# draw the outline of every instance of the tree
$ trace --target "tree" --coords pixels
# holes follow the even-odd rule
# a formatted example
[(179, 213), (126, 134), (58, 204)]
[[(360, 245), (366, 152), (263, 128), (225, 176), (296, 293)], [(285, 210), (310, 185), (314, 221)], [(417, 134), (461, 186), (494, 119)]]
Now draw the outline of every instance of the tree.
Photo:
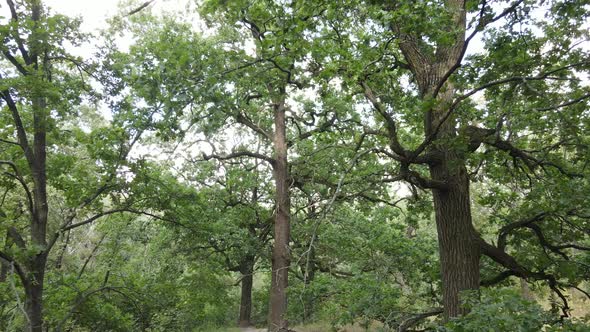
[[(296, 64), (305, 54), (301, 44), (306, 44), (299, 31), (289, 31), (291, 19), (286, 16), (284, 21), (273, 22), (273, 27), (268, 26), (268, 36), (263, 36), (258, 24), (268, 19), (264, 5), (249, 8), (245, 20), (235, 10), (227, 10), (211, 2), (202, 11), (213, 22), (223, 22), (222, 33), (214, 38), (204, 38), (193, 32), (188, 24), (179, 24), (164, 19), (161, 26), (148, 30), (149, 36), (158, 35), (158, 41), (142, 38), (132, 51), (135, 56), (129, 61), (136, 64), (131, 72), (141, 72), (129, 80), (135, 94), (149, 105), (163, 105), (166, 117), (176, 130), (182, 122), (182, 113), (193, 112), (183, 120), (190, 125), (196, 124), (207, 140), (213, 140), (223, 130), (245, 129), (257, 137), (251, 141), (263, 140), (262, 151), (253, 151), (244, 144), (223, 153), (215, 151), (205, 154), (203, 159), (232, 160), (242, 158), (255, 158), (269, 165), (274, 178), (275, 214), (269, 323), (272, 331), (289, 328), (286, 318), (288, 275), (290, 264), (290, 184), (293, 180), (290, 171), (288, 151), (293, 145), (314, 135), (325, 132), (345, 118), (347, 110), (338, 105), (336, 98), (325, 104), (326, 110), (311, 114), (290, 104), (289, 97), (298, 98), (309, 84), (303, 81), (304, 68)], [(278, 15), (287, 14), (288, 9), (279, 4), (272, 4), (268, 9)], [(246, 49), (245, 40), (252, 41), (255, 45), (253, 50)], [(248, 8), (248, 3), (234, 3), (235, 8)], [(172, 50), (167, 46), (171, 44), (186, 46)], [(136, 27), (137, 31), (146, 36), (146, 30)], [(232, 27), (236, 21), (245, 27)], [(314, 106), (312, 102), (308, 102), (309, 108)], [(290, 120), (295, 126), (288, 126)]]
[[(132, 147), (139, 138), (141, 131), (120, 126), (99, 125), (93, 128), (93, 119), (98, 119), (93, 106), (83, 106), (84, 96), (92, 97), (91, 88), (87, 81), (92, 74), (92, 66), (69, 54), (62, 44), (78, 45), (85, 36), (78, 32), (80, 22), (60, 15), (51, 15), (39, 0), (17, 2), (6, 0), (10, 16), (2, 23), (0, 32), (4, 41), (2, 48), (1, 74), (2, 84), (0, 89), (3, 117), (0, 138), (4, 188), (10, 199), (2, 201), (2, 209), (9, 208), (2, 220), (2, 234), (6, 234), (0, 256), (3, 266), (9, 266), (18, 276), (24, 290), (24, 311), (27, 331), (43, 331), (43, 294), (49, 255), (53, 247), (69, 230), (91, 223), (104, 216), (131, 210), (131, 202), (123, 197), (105, 204), (110, 193), (113, 198), (127, 183), (121, 172)], [(84, 113), (84, 119), (77, 118)]]
[[(289, 181), (298, 182), (292, 157), (287, 158), (297, 141), (339, 126), (356, 126), (357, 134), (370, 140), (359, 139), (359, 147), (391, 163), (382, 167), (383, 183), (404, 182), (413, 194), (432, 195), (439, 245), (443, 290), (444, 315), (446, 319), (466, 313), (460, 303), (460, 293), (505, 280), (510, 275), (532, 280), (544, 280), (563, 299), (559, 286), (564, 284), (555, 260), (541, 266), (526, 265), (515, 249), (523, 243), (532, 244), (535, 238), (539, 246), (566, 261), (587, 248), (580, 225), (585, 220), (585, 198), (564, 200), (558, 207), (544, 203), (569, 186), (586, 189), (584, 158), (588, 134), (584, 129), (572, 130), (573, 124), (587, 123), (588, 88), (576, 76), (588, 70), (587, 52), (577, 43), (587, 38), (579, 24), (588, 10), (558, 0), (546, 6), (549, 14), (544, 18), (534, 13), (544, 4), (532, 1), (498, 2), (453, 0), (433, 2), (395, 1), (348, 1), (325, 3), (303, 1), (254, 3), (207, 1), (202, 12), (218, 33), (193, 54), (192, 66), (198, 64), (200, 90), (181, 106), (202, 105), (205, 132), (219, 126), (225, 119), (246, 128), (270, 143), (264, 153), (254, 153), (243, 147), (224, 154), (210, 155), (206, 158), (255, 157), (270, 163), (275, 173), (277, 225), (288, 225), (288, 202), (293, 193), (285, 189)], [(471, 190), (474, 181), (513, 181), (523, 195), (535, 195), (537, 204), (527, 204), (525, 199), (511, 211), (503, 211), (502, 221), (488, 214), (490, 226), (484, 229), (482, 219), (475, 224), (472, 209), (475, 196)], [(270, 317), (271, 329), (288, 327), (285, 320), (288, 255), (288, 227), (275, 227), (275, 264), (276, 277)], [(191, 65), (185, 52), (175, 63), (166, 50), (164, 58), (148, 59), (154, 68), (166, 62), (166, 77), (175, 77), (174, 88), (181, 76), (190, 87), (196, 71)], [(482, 279), (479, 264), (490, 265), (484, 255), (504, 268), (498, 275)], [(315, 103), (310, 99), (299, 109), (289, 101), (306, 89), (321, 101)], [(471, 44), (481, 36), (484, 51), (467, 55)], [(482, 199), (477, 202), (487, 209), (503, 199)], [(557, 233), (556, 223), (569, 225), (567, 238)], [(536, 236), (515, 236), (526, 228)], [(494, 189), (496, 194), (513, 188), (506, 186)], [(540, 226), (539, 221), (553, 220), (552, 224)], [(497, 237), (497, 244), (488, 243), (491, 237)], [(169, 75), (182, 67), (181, 75)], [(165, 71), (153, 71), (158, 79)], [(177, 95), (172, 88), (166, 98)], [(157, 97), (160, 86), (150, 95)]]
[[(584, 219), (578, 212), (568, 220), (571, 243), (552, 244), (545, 236), (554, 232), (552, 226), (542, 227), (537, 223), (548, 213), (558, 220), (568, 214), (566, 206), (576, 212), (585, 209), (579, 200), (570, 200), (557, 210), (537, 203), (520, 206), (526, 216), (501, 225), (497, 246), (487, 243), (473, 224), (471, 182), (478, 174), (488, 181), (507, 181), (506, 171), (498, 171), (504, 166), (511, 170), (507, 161), (513, 159), (520, 174), (509, 173), (513, 179), (528, 176), (532, 182), (524, 190), (529, 194), (542, 189), (549, 197), (564, 189), (559, 185), (549, 189), (546, 182), (558, 181), (586, 188), (577, 178), (581, 175), (580, 153), (585, 150), (587, 134), (565, 129), (569, 123), (584, 123), (588, 120), (581, 110), (588, 106), (588, 87), (581, 84), (576, 75), (588, 69), (587, 54), (577, 43), (587, 37), (575, 22), (587, 16), (586, 9), (574, 8), (569, 3), (556, 1), (548, 6), (549, 13), (545, 19), (533, 14), (542, 3), (518, 1), (494, 6), (485, 1), (420, 2), (400, 1), (372, 2), (364, 11), (355, 9), (356, 2), (346, 2), (338, 7), (347, 9), (344, 14), (328, 9), (326, 16), (333, 29), (326, 31), (322, 39), (332, 41), (333, 50), (349, 49), (337, 64), (352, 93), (362, 94), (372, 106), (379, 124), (378, 134), (388, 139), (385, 147), (376, 150), (399, 165), (398, 174), (393, 178), (432, 192), (438, 236), (443, 288), (444, 315), (447, 319), (465, 313), (459, 299), (460, 292), (479, 288), (480, 284), (494, 283), (480, 278), (480, 256), (485, 255), (506, 269), (492, 280), (496, 282), (512, 275), (531, 280), (544, 280), (562, 298), (558, 271), (546, 272), (547, 266), (538, 269), (522, 264), (506, 250), (506, 238), (521, 227), (531, 227), (542, 247), (569, 259), (572, 255), (562, 251), (588, 250), (583, 244), (583, 233), (576, 225)], [(465, 57), (471, 42), (482, 34), (485, 52)], [(471, 98), (485, 92), (483, 103), (478, 104)], [(567, 151), (565, 158), (554, 152), (558, 148)], [(361, 25), (368, 27), (364, 32), (353, 28)], [(537, 35), (531, 30), (534, 25), (542, 31)], [(564, 240), (552, 235), (555, 242)], [(565, 88), (555, 80), (567, 83)], [(539, 119), (538, 112), (545, 114)]]

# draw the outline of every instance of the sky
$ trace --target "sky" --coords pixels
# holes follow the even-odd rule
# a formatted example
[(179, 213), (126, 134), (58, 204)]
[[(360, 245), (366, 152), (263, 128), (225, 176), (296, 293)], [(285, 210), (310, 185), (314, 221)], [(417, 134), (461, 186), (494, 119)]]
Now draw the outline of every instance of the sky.
[(110, 16), (117, 14), (119, 0), (44, 0), (45, 4), (53, 9), (54, 12), (60, 13), (69, 16), (82, 16), (83, 20), (83, 29), (86, 31), (90, 31), (106, 27), (106, 19)]

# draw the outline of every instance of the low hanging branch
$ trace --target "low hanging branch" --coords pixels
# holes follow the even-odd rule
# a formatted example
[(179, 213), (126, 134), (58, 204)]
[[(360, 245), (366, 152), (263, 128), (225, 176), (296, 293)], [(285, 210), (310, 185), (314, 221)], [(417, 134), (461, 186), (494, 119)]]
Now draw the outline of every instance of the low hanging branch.
[(405, 332), (409, 330), (411, 328), (416, 325), (421, 321), (429, 317), (436, 316), (444, 312), (442, 308), (437, 308), (423, 313), (415, 314), (405, 318), (400, 324), (397, 330), (399, 332)]
[(569, 317), (570, 308), (567, 299), (560, 288), (564, 286), (559, 283), (554, 275), (546, 273), (542, 271), (536, 272), (532, 271), (521, 265), (510, 255), (503, 250), (489, 244), (478, 235), (476, 239), (479, 243), (480, 249), (482, 253), (508, 270), (502, 272), (497, 276), (489, 280), (480, 282), (483, 285), (492, 285), (506, 279), (511, 276), (516, 276), (524, 279), (541, 280), (547, 281), (550, 288), (561, 300), (563, 304), (561, 308), (562, 312), (562, 318)]

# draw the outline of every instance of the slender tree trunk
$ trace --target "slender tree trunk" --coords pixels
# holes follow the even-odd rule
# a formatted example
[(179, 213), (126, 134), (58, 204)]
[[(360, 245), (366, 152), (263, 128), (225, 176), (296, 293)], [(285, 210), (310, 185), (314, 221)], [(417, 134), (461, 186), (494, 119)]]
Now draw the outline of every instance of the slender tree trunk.
[(238, 326), (242, 327), (246, 327), (251, 326), (252, 300), (253, 275), (255, 260), (255, 256), (247, 256), (242, 263), (240, 269), (240, 273), (242, 274), (241, 281), (241, 296), (239, 317), (238, 322)]
[(7, 277), (8, 271), (8, 263), (7, 263), (4, 261), (0, 260), (0, 283), (5, 282)]
[[(31, 174), (33, 184), (32, 197), (28, 197), (31, 211), (30, 225), (30, 245), (27, 249), (30, 253), (19, 266), (19, 276), (22, 282), (25, 293), (24, 303), (27, 323), (26, 331), (43, 332), (43, 295), (44, 277), (49, 249), (46, 237), (47, 233), (48, 213), (46, 159), (46, 139), (48, 110), (44, 85), (39, 82), (33, 82), (30, 93), (22, 94), (30, 101), (33, 114), (33, 136), (32, 145), (28, 137), (16, 103), (12, 99), (9, 91), (4, 91), (4, 98), (12, 114), (19, 144), (26, 158)], [(27, 39), (29, 43), (28, 56), (23, 57), (27, 67), (17, 68), (22, 74), (43, 81), (51, 81), (49, 65), (47, 61), (46, 46), (43, 42), (45, 38), (44, 29), (41, 21), (43, 12), (42, 0), (33, 0), (28, 2), (30, 6), (32, 23), (31, 32)], [(25, 248), (25, 243), (21, 240), (20, 248)], [(14, 3), (8, 2), (9, 6), (13, 7)], [(14, 238), (20, 239), (20, 235)], [(24, 51), (20, 51), (24, 56)]]
[[(29, 159), (29, 163), (34, 184), (33, 194), (34, 207), (30, 225), (31, 245), (38, 250), (27, 264), (29, 282), (26, 290), (25, 307), (28, 317), (29, 324), (28, 328), (30, 332), (43, 332), (43, 294), (44, 280), (47, 258), (47, 254), (49, 250), (46, 238), (47, 234), (48, 212), (46, 160), (47, 153), (46, 148), (46, 137), (48, 112), (45, 92), (39, 87), (34, 89), (32, 102), (34, 135), (33, 140), (33, 158)], [(35, 71), (50, 69), (43, 58), (44, 54), (41, 42), (42, 38), (33, 33), (31, 52)], [(42, 9), (41, 0), (35, 0), (32, 4), (32, 19), (34, 23), (34, 28), (38, 29), (41, 19)], [(42, 80), (50, 80), (49, 76), (44, 76)], [(41, 62), (42, 68), (38, 63)]]
[[(5, 282), (8, 274), (9, 264), (9, 263), (1, 259), (0, 260), (0, 283)], [(9, 231), (6, 231), (6, 242), (4, 248), (6, 252), (7, 252), (10, 247), (10, 235)]]
[(43, 332), (43, 300), (44, 280), (44, 276), (46, 261), (44, 253), (33, 258), (29, 273), (29, 280), (25, 285), (25, 311), (27, 315), (27, 320), (28, 324), (27, 331), (34, 332)]
[(287, 304), (288, 271), (290, 264), (290, 250), (289, 246), (290, 234), (290, 206), (289, 183), (287, 155), (286, 122), (284, 96), (281, 96), (282, 99), (274, 106), (275, 118), (274, 146), (275, 154), (274, 175), (276, 187), (276, 204), (275, 211), (276, 215), (274, 233), (274, 243), (272, 251), (272, 271), (270, 296), (269, 331), (274, 332), (288, 330), (288, 323), (286, 319)]

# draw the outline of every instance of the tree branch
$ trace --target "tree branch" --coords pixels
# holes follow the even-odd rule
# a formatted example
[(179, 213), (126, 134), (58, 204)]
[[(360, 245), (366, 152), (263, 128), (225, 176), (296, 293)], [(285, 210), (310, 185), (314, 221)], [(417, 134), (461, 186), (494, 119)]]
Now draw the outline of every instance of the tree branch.
[(221, 160), (226, 160), (239, 158), (244, 157), (256, 158), (268, 162), (272, 167), (276, 163), (275, 159), (269, 157), (265, 155), (259, 153), (248, 151), (237, 151), (239, 152), (234, 152), (224, 156), (214, 154), (210, 155), (203, 154), (203, 159), (206, 160), (214, 159)]
[(155, 2), (155, 0), (152, 0), (144, 2), (142, 5), (141, 5), (135, 9), (130, 11), (126, 16), (128, 17), (137, 13), (144, 9), (148, 6), (154, 2)]
[(462, 48), (455, 62), (451, 68), (444, 74), (438, 83), (433, 93), (433, 97), (437, 96), (440, 90), (444, 85), (450, 76), (461, 66), (461, 62), (467, 50), (469, 44), (471, 40), (475, 37), (477, 33), (484, 30), (486, 26), (499, 20), (507, 15), (511, 12), (515, 10), (524, 0), (519, 0), (515, 1), (512, 5), (505, 9), (502, 13), (491, 19), (486, 20), (483, 15), (487, 1), (484, 0), (482, 3), (482, 7), (480, 11), (480, 16), (477, 27), (472, 32), (465, 40), (463, 44)]
[(542, 112), (547, 111), (554, 110), (572, 105), (579, 103), (584, 100), (590, 98), (590, 93), (589, 93), (577, 98), (573, 99), (564, 103), (556, 105), (543, 108), (538, 108), (532, 110)]
[(32, 194), (26, 182), (20, 173), (18, 169), (18, 168), (14, 162), (5, 160), (0, 160), (0, 165), (6, 165), (10, 166), (13, 170), (14, 174), (5, 172), (7, 173), (4, 173), (14, 178), (15, 179), (20, 183), (24, 190), (27, 198), (28, 208), (28, 209), (31, 214), (34, 214), (34, 202), (32, 196)]
[(237, 122), (246, 126), (262, 136), (271, 141), (272, 141), (272, 135), (268, 132), (263, 129), (259, 126), (253, 123), (251, 119), (241, 112), (235, 117)]
[(397, 124), (393, 118), (384, 108), (375, 95), (372, 89), (368, 85), (364, 80), (359, 82), (364, 91), (365, 98), (370, 101), (376, 111), (382, 116), (385, 121), (388, 130), (389, 136), (389, 144), (391, 149), (397, 154), (401, 157), (405, 159), (407, 156), (407, 152), (400, 143), (397, 132)]
[(504, 226), (500, 229), (497, 242), (498, 242), (498, 248), (501, 250), (505, 250), (507, 236), (514, 230), (519, 228), (526, 227), (531, 224), (535, 222), (543, 220), (547, 215), (544, 211), (529, 218), (518, 221)]
[[(24, 44), (18, 33), (18, 29), (14, 37), (20, 52), (24, 60), (26, 65), (31, 65), (32, 63), (31, 59), (27, 50), (25, 49)], [(11, 20), (14, 22), (18, 22), (18, 16), (14, 2), (12, 0), (8, 0), (6, 1), (10, 9), (11, 15)]]
[(425, 319), (429, 317), (436, 316), (442, 313), (444, 309), (440, 308), (436, 308), (424, 313), (416, 314), (406, 318), (401, 322), (397, 330), (399, 332), (404, 332), (408, 331), (408, 329), (414, 326), (420, 322), (420, 321)]
[(478, 235), (476, 235), (482, 254), (486, 255), (497, 263), (511, 271), (510, 273), (506, 271), (492, 280), (501, 280), (500, 277), (507, 278), (510, 274), (512, 275), (520, 277), (524, 279), (543, 280), (547, 281), (551, 289), (559, 296), (563, 303), (562, 310), (563, 314), (562, 317), (569, 317), (569, 306), (567, 300), (559, 288), (559, 284), (555, 276), (544, 272), (533, 272), (521, 265), (511, 256), (504, 251), (486, 242)]
[(496, 139), (492, 141), (484, 141), (487, 145), (493, 146), (500, 150), (508, 152), (510, 156), (522, 160), (530, 171), (534, 172), (537, 166), (549, 166), (554, 168), (558, 170), (562, 174), (572, 178), (580, 178), (584, 176), (578, 173), (574, 173), (567, 170), (562, 166), (552, 162), (538, 159), (526, 152), (520, 149), (515, 147), (511, 142), (502, 140)]
[(32, 167), (34, 163), (35, 159), (34, 155), (30, 147), (24, 125), (21, 118), (17, 107), (8, 90), (0, 91), (0, 94), (7, 104), (8, 107), (11, 112), (12, 116), (16, 129), (18, 142), (25, 155), (25, 156), (30, 167)]

